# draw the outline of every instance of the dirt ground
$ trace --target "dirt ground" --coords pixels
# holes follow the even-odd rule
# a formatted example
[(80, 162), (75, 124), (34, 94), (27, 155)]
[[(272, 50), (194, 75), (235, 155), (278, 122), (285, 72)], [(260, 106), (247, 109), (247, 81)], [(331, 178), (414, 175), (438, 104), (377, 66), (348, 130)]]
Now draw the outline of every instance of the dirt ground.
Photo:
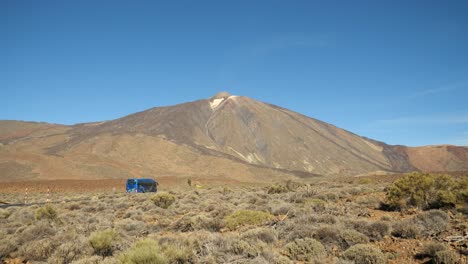
[[(57, 193), (74, 192), (78, 193), (87, 192), (101, 192), (110, 191), (125, 192), (125, 185), (126, 179), (99, 179), (95, 180), (43, 180), (21, 181), (16, 181), (0, 182), (0, 193), (25, 193), (27, 188), (27, 193), (47, 193), (48, 188), (51, 193)], [(159, 184), (159, 189), (171, 189), (188, 185), (188, 178), (172, 177), (159, 177), (156, 179)], [(245, 183), (238, 182), (231, 179), (195, 178), (191, 178), (192, 185), (240, 185), (244, 185)]]

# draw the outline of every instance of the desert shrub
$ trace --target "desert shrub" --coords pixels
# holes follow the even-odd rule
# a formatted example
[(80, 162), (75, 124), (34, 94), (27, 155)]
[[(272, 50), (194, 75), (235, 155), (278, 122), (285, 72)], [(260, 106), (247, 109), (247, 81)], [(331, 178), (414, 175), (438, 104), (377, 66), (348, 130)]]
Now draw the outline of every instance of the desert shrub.
[(9, 254), (17, 250), (18, 244), (16, 240), (11, 237), (5, 237), (7, 238), (0, 239), (0, 259), (3, 259), (9, 256)]
[(418, 252), (418, 257), (421, 258), (427, 257), (434, 258), (435, 258), (437, 252), (442, 251), (444, 251), (448, 249), (444, 244), (437, 242), (431, 242), (424, 244), (424, 245), (421, 250), (419, 254)]
[(247, 231), (242, 234), (241, 238), (245, 240), (252, 240), (254, 241), (259, 240), (269, 244), (276, 242), (277, 238), (277, 235), (275, 231), (269, 228), (263, 228), (262, 227), (253, 229)]
[(107, 230), (95, 232), (90, 235), (89, 240), (91, 246), (96, 254), (104, 256), (108, 256), (112, 255), (113, 249), (114, 246), (117, 239), (118, 239), (118, 235), (115, 231), (111, 229), (107, 229)]
[(35, 240), (39, 238), (51, 236), (55, 234), (55, 230), (48, 221), (39, 221), (34, 224), (25, 228), (26, 229), (22, 230), (18, 237), (19, 238), (19, 242), (22, 243)]
[(376, 209), (380, 207), (380, 202), (381, 204), (380, 198), (379, 196), (375, 194), (370, 194), (372, 195), (358, 197), (356, 200), (356, 204), (357, 203), (368, 208)]
[(289, 213), (290, 213), (293, 208), (293, 207), (291, 204), (287, 203), (272, 203), (274, 204), (270, 205), (269, 210), (273, 215), (285, 215)]
[(299, 188), (303, 186), (304, 184), (294, 181), (290, 180), (287, 180), (285, 184), (286, 188), (291, 191), (295, 191)]
[(421, 227), (410, 220), (406, 220), (395, 223), (393, 226), (391, 234), (396, 237), (399, 237), (407, 239), (410, 238), (415, 238), (420, 235), (421, 231)]
[(360, 184), (366, 185), (371, 184), (375, 184), (375, 180), (371, 178), (361, 178), (357, 180), (357, 183)]
[(411, 220), (416, 224), (422, 227), (422, 234), (427, 236), (439, 234), (441, 232), (447, 229), (448, 225), (449, 218), (447, 214), (443, 211), (439, 210), (431, 210), (417, 215)]
[(313, 237), (318, 240), (323, 244), (327, 245), (339, 244), (341, 239), (340, 236), (339, 230), (335, 227), (329, 226), (325, 226), (317, 229)]
[(386, 264), (386, 258), (384, 254), (379, 249), (367, 244), (358, 244), (353, 246), (352, 246), (344, 252), (345, 259), (353, 261), (357, 264)]
[(313, 261), (318, 258), (324, 257), (326, 253), (324, 246), (318, 241), (314, 239), (310, 238), (303, 239), (297, 239), (290, 243), (286, 244), (284, 249), (283, 254), (294, 260), (303, 261)]
[(161, 253), (161, 250), (157, 242), (151, 239), (144, 239), (139, 241), (130, 249), (121, 254), (119, 259), (122, 264), (163, 264), (170, 263), (166, 256)]
[(130, 235), (134, 236), (139, 234), (144, 230), (145, 226), (144, 222), (140, 221), (134, 220), (128, 218), (119, 221), (116, 223), (116, 227), (120, 230), (122, 230), (129, 235)]
[(58, 214), (56, 210), (52, 205), (48, 204), (43, 207), (38, 208), (35, 212), (35, 219), (38, 220), (45, 219), (52, 220), (56, 220), (58, 216)]
[(316, 196), (316, 198), (318, 198), (325, 201), (336, 201), (340, 198), (339, 197), (336, 193), (332, 192), (325, 192), (327, 193), (323, 193)]
[(354, 245), (367, 243), (369, 242), (369, 238), (365, 235), (355, 230), (351, 229), (348, 229), (341, 232), (340, 236), (342, 240), (342, 246), (341, 244), (342, 249), (346, 249)]
[(0, 219), (4, 219), (8, 218), (11, 214), (9, 211), (2, 208), (0, 208)]
[(158, 193), (152, 196), (151, 199), (154, 203), (157, 206), (166, 209), (172, 204), (175, 202), (176, 198), (175, 196), (169, 193), (167, 193), (161, 192), (163, 193)]
[(230, 241), (230, 245), (228, 248), (225, 252), (228, 253), (232, 253), (236, 255), (243, 255), (251, 258), (254, 257), (258, 256), (261, 252), (261, 248), (260, 248), (254, 243), (249, 243), (245, 241), (237, 239), (233, 239), (235, 240)]
[(198, 219), (200, 226), (201, 229), (203, 229), (214, 232), (218, 232), (224, 227), (224, 223), (222, 219), (223, 218), (217, 217), (209, 218), (211, 217), (205, 217), (207, 218)]
[(435, 256), (433, 259), (433, 261), (437, 264), (453, 264), (457, 263), (457, 261), (458, 257), (456, 253), (451, 250), (443, 250), (436, 252)]
[(285, 226), (281, 226), (280, 231), (280, 237), (286, 237), (286, 241), (291, 242), (289, 241), (293, 241), (296, 239), (312, 237), (314, 236), (316, 229), (317, 228), (313, 225), (305, 224), (306, 223), (299, 222), (293, 221), (295, 222), (288, 222), (283, 225)]
[(72, 202), (73, 203), (69, 203), (66, 207), (67, 209), (71, 211), (78, 210), (82, 207), (81, 206), (80, 203)]
[(390, 226), (388, 223), (381, 221), (370, 223), (364, 231), (364, 235), (365, 234), (369, 237), (371, 241), (377, 241), (381, 240), (384, 236), (388, 235), (390, 231)]
[(26, 243), (19, 248), (19, 255), (26, 258), (26, 259), (33, 260), (46, 260), (52, 253), (58, 245), (58, 243), (57, 242), (50, 239), (40, 239), (42, 240), (31, 241)]
[[(103, 263), (103, 258), (100, 256), (99, 256), (93, 255), (95, 256), (85, 257), (74, 261), (70, 263), (72, 264), (99, 264)], [(107, 259), (109, 259), (108, 257)]]
[(194, 254), (193, 254), (192, 250), (188, 245), (179, 243), (177, 244), (169, 244), (165, 245), (162, 247), (163, 251), (163, 255), (166, 257), (170, 264), (171, 263), (192, 263), (191, 259), (192, 259)]
[(388, 201), (390, 205), (396, 208), (404, 208), (410, 206), (420, 207), (424, 209), (439, 208), (446, 206), (450, 206), (456, 203), (457, 199), (457, 195), (460, 191), (457, 186), (457, 182), (450, 175), (439, 175), (424, 173), (410, 173), (395, 181), (389, 189), (387, 196)]
[(70, 263), (79, 259), (85, 256), (90, 256), (92, 249), (87, 245), (86, 241), (80, 239), (72, 242), (66, 242), (58, 247), (54, 252), (50, 258), (47, 263), (54, 264)]
[(270, 186), (269, 185), (267, 192), (269, 194), (273, 194), (284, 193), (289, 192), (289, 190), (286, 186), (278, 184), (274, 184)]
[(226, 227), (233, 230), (240, 226), (247, 225), (258, 225), (263, 224), (271, 220), (274, 217), (270, 213), (261, 211), (247, 210), (239, 210), (225, 217), (224, 219), (226, 223)]
[(371, 241), (377, 241), (381, 240), (384, 236), (389, 234), (390, 228), (390, 227), (389, 223), (382, 221), (371, 222), (365, 221), (359, 220), (361, 221), (350, 221), (348, 222), (348, 226), (368, 236)]

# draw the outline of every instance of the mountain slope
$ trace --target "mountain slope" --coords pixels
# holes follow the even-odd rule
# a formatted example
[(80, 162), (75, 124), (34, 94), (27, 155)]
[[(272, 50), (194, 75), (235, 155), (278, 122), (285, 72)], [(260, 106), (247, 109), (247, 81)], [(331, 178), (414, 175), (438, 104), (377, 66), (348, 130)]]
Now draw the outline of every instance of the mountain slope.
[(47, 178), (67, 178), (125, 177), (146, 175), (224, 177), (240, 179), (244, 181), (274, 178), (286, 178), (295, 175), (354, 175), (376, 171), (451, 170), (468, 170), (468, 148), (455, 146), (410, 148), (402, 146), (391, 146), (381, 142), (365, 138), (323, 122), (280, 107), (257, 101), (250, 98), (221, 93), (211, 98), (167, 107), (154, 108), (111, 121), (75, 125), (70, 127), (45, 124), (24, 124), (0, 122), (0, 142), (5, 145), (0, 147), (0, 171), (12, 179), (16, 173), (10, 173), (17, 163), (18, 174)]

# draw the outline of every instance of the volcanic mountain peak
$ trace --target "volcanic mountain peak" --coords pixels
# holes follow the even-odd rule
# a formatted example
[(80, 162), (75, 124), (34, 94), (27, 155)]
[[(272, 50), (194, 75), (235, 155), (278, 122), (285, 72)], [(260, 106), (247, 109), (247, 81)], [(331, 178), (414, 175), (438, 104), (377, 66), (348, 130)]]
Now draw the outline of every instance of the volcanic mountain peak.
[(224, 99), (229, 97), (232, 96), (231, 94), (225, 91), (223, 91), (218, 93), (212, 97), (211, 96), (211, 100), (218, 99)]
[(393, 146), (360, 136), (326, 123), (277, 106), (241, 96), (233, 96), (224, 91), (210, 98), (171, 106), (154, 108), (110, 121), (64, 126), (6, 121), (0, 121), (0, 180), (5, 177), (13, 179), (28, 177), (59, 178), (66, 174), (70, 178), (103, 178), (139, 176), (170, 175), (221, 177), (248, 180), (283, 178), (295, 175), (358, 175), (378, 171), (468, 171), (468, 147), (446, 146), (415, 147)]
[(236, 97), (234, 96), (233, 96), (229, 93), (224, 91), (219, 93), (210, 98), (210, 107), (214, 110), (222, 103), (226, 100), (232, 97)]

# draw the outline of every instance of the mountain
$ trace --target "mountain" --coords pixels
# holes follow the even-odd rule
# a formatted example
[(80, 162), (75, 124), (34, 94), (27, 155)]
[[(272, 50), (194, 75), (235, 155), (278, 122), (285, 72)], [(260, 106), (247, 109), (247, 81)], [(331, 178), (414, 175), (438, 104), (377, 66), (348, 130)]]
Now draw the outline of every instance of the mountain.
[(337, 175), (350, 176), (378, 171), (403, 172), (418, 170), (429, 171), (468, 171), (468, 147), (448, 146), (409, 147), (393, 146), (360, 136), (326, 123), (283, 108), (246, 97), (236, 96), (224, 92), (207, 99), (166, 107), (158, 107), (110, 121), (80, 124), (72, 126), (13, 121), (0, 121), (0, 179), (83, 179), (158, 176), (221, 178), (242, 181), (251, 181), (280, 179), (318, 175)]

